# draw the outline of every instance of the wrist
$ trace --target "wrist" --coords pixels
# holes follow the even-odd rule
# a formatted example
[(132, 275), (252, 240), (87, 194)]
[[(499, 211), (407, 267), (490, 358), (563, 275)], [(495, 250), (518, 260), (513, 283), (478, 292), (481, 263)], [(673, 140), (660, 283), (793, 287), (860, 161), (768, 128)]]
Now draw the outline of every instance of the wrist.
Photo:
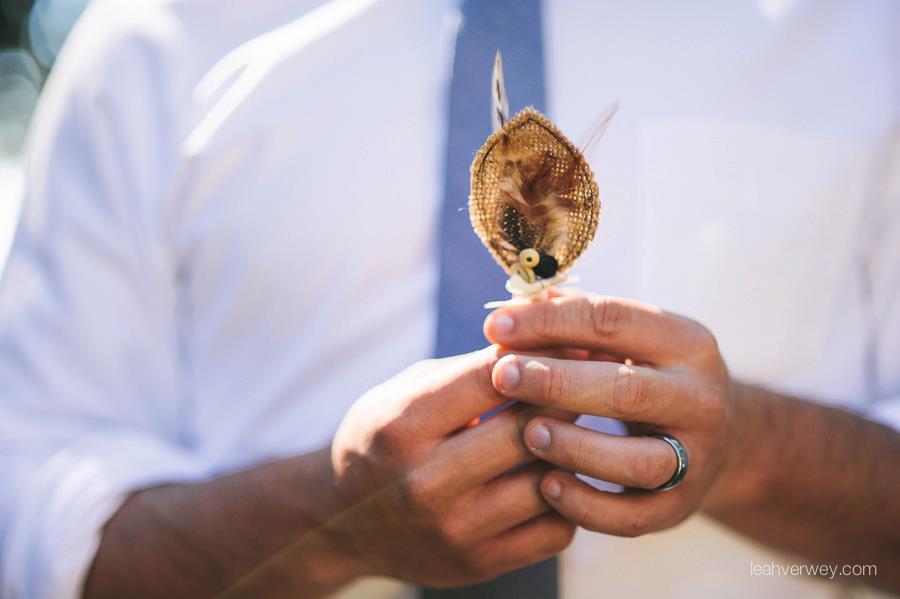
[(768, 419), (769, 404), (762, 395), (761, 390), (751, 386), (734, 382), (733, 387), (731, 411), (726, 427), (724, 465), (719, 477), (708, 493), (703, 506), (705, 510), (712, 512), (754, 503), (764, 486), (765, 471), (759, 467), (759, 453), (763, 447), (766, 431), (765, 423)]
[(256, 525), (255, 537), (269, 541), (264, 561), (255, 563), (237, 585), (247, 596), (266, 596), (278, 590), (271, 585), (282, 585), (289, 580), (293, 588), (303, 588), (307, 597), (327, 596), (366, 572), (361, 562), (341, 535), (334, 533), (333, 523), (345, 510), (335, 491), (329, 448), (324, 448), (315, 452), (267, 463), (246, 473), (252, 477), (244, 482), (255, 489), (255, 495), (262, 500), (254, 503), (253, 510), (264, 515)]
[(293, 503), (296, 516), (303, 524), (306, 531), (293, 547), (315, 556), (302, 566), (307, 572), (304, 577), (324, 585), (332, 584), (336, 587), (347, 583), (358, 577), (370, 574), (366, 565), (351, 536), (345, 533), (342, 524), (350, 515), (352, 508), (337, 490), (331, 456), (331, 447), (326, 447), (312, 454), (313, 461), (299, 473), (294, 468), (294, 477), (286, 490)]

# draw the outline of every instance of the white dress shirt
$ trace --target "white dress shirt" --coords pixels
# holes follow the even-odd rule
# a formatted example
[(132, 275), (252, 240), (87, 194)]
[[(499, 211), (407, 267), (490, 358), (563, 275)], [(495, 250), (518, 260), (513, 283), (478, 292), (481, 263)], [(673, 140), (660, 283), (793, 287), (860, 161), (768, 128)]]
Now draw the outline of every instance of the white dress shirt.
[[(45, 89), (30, 139), (23, 213), (0, 295), (0, 597), (76, 597), (98, 545), (101, 528), (130, 491), (158, 483), (199, 480), (275, 457), (314, 450), (326, 444), (349, 406), (366, 390), (431, 352), (435, 322), (435, 221), (441, 195), (446, 89), (458, 16), (453, 0), (266, 0), (247, 2), (212, 0), (96, 0), (75, 28)], [(575, 267), (586, 290), (636, 297), (694, 317), (715, 331), (733, 376), (900, 425), (900, 281), (899, 4), (886, 0), (863, 3), (760, 0), (756, 2), (545, 2), (549, 115), (576, 141), (608, 102), (619, 98), (622, 109), (592, 158), (604, 203), (597, 240)], [(698, 516), (672, 531), (631, 541), (582, 532), (563, 560), (563, 596), (703, 596), (713, 588), (718, 596), (835, 596), (847, 587), (803, 578), (752, 578), (751, 562), (791, 561)]]

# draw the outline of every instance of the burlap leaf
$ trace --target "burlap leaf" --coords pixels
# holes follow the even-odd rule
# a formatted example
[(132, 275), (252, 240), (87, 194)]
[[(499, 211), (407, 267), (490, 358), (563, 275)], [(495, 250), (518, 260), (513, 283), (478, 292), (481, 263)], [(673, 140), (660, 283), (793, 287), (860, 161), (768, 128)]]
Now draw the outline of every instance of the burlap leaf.
[(471, 166), (470, 217), (473, 228), (502, 268), (510, 275), (522, 249), (533, 248), (556, 259), (560, 272), (565, 271), (584, 251), (595, 235), (600, 211), (599, 190), (592, 171), (581, 152), (544, 116), (533, 108), (526, 108), (489, 137), (478, 152)]

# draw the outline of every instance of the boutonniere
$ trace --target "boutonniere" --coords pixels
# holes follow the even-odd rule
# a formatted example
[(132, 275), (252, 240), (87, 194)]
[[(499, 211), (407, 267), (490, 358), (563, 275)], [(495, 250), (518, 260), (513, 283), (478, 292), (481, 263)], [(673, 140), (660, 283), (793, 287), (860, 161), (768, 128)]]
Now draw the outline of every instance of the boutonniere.
[[(526, 108), (510, 119), (499, 50), (493, 69), (491, 114), (493, 131), (477, 153), (471, 167), (470, 218), (474, 230), (498, 263), (511, 276), (505, 286), (514, 299), (539, 299), (546, 296), (547, 289), (565, 282), (574, 282), (575, 278), (566, 274), (568, 269), (584, 251), (595, 236), (600, 214), (599, 190), (595, 177), (583, 153), (546, 117), (534, 108)], [(618, 106), (614, 104), (605, 110), (586, 145), (591, 145), (601, 137)], [(495, 307), (507, 302), (491, 302), (485, 307)]]

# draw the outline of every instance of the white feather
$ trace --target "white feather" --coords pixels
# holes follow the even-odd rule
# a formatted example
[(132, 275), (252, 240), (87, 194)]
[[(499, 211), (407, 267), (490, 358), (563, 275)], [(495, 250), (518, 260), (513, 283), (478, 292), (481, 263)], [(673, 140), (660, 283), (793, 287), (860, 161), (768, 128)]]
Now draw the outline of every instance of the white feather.
[(498, 49), (495, 59), (492, 78), (491, 109), (491, 116), (492, 128), (494, 132), (500, 130), (508, 120), (509, 116), (509, 105), (504, 83), (501, 53)]

